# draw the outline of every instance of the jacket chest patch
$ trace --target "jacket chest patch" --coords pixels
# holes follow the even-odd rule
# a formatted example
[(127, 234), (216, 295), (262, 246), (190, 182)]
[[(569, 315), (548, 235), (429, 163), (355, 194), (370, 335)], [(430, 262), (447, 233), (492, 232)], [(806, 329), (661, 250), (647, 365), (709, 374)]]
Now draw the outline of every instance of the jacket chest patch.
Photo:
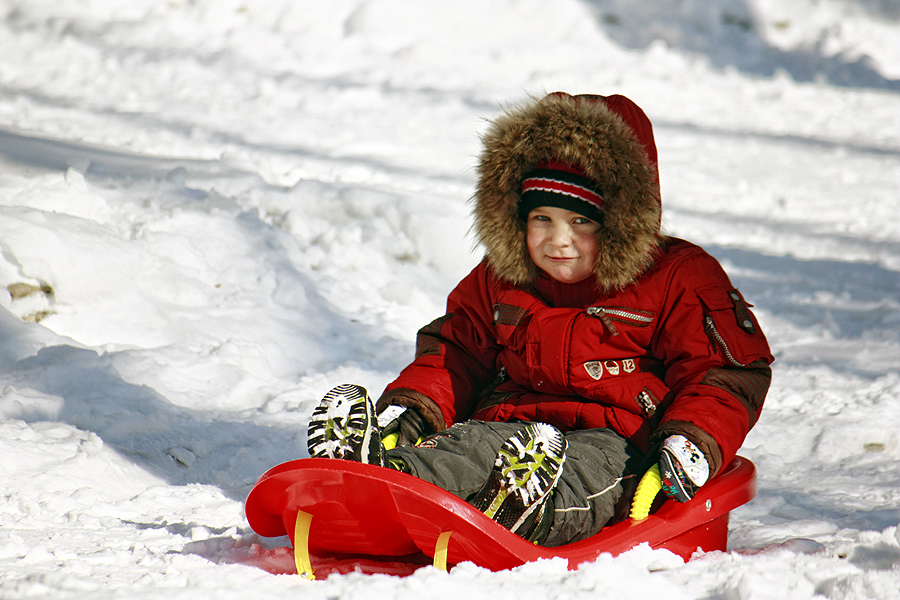
[(626, 359), (619, 361), (614, 360), (600, 361), (598, 360), (585, 362), (583, 365), (589, 376), (596, 380), (600, 380), (603, 376), (605, 372), (612, 376), (617, 376), (623, 373), (633, 373), (636, 369), (636, 364), (634, 359)]

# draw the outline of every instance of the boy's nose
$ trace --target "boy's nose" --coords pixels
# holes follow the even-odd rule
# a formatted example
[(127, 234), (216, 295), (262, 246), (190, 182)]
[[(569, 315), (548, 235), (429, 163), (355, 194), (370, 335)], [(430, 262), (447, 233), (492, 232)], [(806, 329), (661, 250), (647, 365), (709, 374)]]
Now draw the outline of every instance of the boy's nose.
[(551, 236), (551, 242), (556, 245), (561, 246), (565, 246), (569, 244), (571, 240), (571, 231), (569, 227), (565, 225), (557, 225), (552, 229)]

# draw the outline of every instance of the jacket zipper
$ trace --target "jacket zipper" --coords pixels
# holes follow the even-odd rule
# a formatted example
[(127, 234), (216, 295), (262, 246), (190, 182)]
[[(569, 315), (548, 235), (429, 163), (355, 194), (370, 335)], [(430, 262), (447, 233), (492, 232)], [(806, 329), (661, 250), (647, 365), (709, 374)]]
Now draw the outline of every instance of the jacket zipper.
[(617, 329), (613, 321), (613, 317), (642, 325), (647, 325), (653, 322), (653, 316), (639, 313), (622, 309), (599, 307), (588, 307), (585, 312), (590, 316), (600, 319), (613, 336), (618, 335)]
[(653, 320), (652, 316), (635, 312), (620, 309), (608, 308), (603, 308), (603, 310), (606, 314), (624, 319), (633, 321), (644, 324), (650, 324)]
[(711, 316), (706, 315), (705, 320), (705, 326), (708, 334), (721, 348), (725, 357), (732, 365), (740, 367), (746, 367), (746, 365), (738, 361), (733, 355), (721, 334), (719, 333)]
[(586, 313), (590, 316), (600, 319), (602, 322), (613, 336), (617, 336), (618, 332), (616, 327), (606, 310), (601, 307), (590, 307), (586, 309)]

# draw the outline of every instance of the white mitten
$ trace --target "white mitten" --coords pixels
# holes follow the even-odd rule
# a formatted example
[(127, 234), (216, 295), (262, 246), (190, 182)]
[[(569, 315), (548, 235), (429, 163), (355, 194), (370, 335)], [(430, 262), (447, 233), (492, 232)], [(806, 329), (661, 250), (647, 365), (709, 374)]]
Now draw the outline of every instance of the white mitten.
[(709, 467), (707, 459), (701, 450), (693, 443), (685, 437), (680, 435), (672, 435), (665, 439), (660, 453), (659, 466), (662, 488), (666, 495), (680, 502), (685, 502), (691, 499), (699, 488), (706, 483), (709, 477)]

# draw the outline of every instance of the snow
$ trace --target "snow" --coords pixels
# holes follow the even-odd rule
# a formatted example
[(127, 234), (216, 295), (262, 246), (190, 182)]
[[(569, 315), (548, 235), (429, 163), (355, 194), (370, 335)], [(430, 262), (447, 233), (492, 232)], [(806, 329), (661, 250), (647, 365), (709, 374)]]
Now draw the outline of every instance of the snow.
[[(127, 598), (473, 598), (900, 598), (900, 61), (900, 4), (894, 0), (556, 0), (465, 0), (429, 3), (412, 0), (127, 0), (0, 0), (0, 598)], [(720, 259), (757, 311), (778, 359), (764, 414), (740, 451), (758, 467), (759, 496), (732, 514), (728, 551), (702, 554), (689, 561), (643, 547), (568, 571), (556, 560), (494, 574), (465, 563), (446, 574), (428, 567), (407, 578), (353, 574), (318, 582), (270, 574), (244, 559), (286, 540), (258, 538), (246, 524), (242, 502), (258, 475), (277, 463), (305, 456), (306, 423), (316, 402), (333, 385), (355, 381), (377, 394), (412, 357), (416, 329), (442, 314), (447, 292), (480, 259), (468, 229), (478, 135), (506, 103), (559, 89), (577, 93), (623, 93), (641, 104), (656, 125), (667, 232), (701, 243)]]

